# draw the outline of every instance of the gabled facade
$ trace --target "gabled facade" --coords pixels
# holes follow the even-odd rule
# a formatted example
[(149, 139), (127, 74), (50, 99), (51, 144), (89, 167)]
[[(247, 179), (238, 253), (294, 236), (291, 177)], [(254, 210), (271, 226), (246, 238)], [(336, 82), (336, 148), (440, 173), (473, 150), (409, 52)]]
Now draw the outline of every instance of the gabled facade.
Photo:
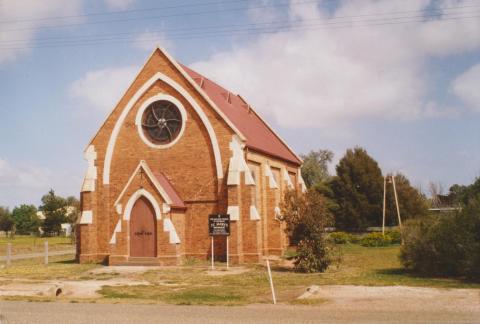
[[(304, 190), (305, 186), (300, 174), (301, 161), (295, 154), (253, 110), (243, 99), (177, 62), (159, 47), (153, 53), (85, 150), (88, 166), (81, 192), (82, 216), (78, 227), (77, 258), (79, 262), (106, 261), (110, 264), (158, 264), (165, 265), (180, 264), (187, 257), (206, 259), (211, 255), (210, 238), (208, 234), (208, 214), (228, 213), (232, 221), (229, 242), (230, 262), (259, 262), (264, 255), (281, 255), (288, 244), (284, 226), (279, 216), (281, 198), (287, 189)], [(217, 256), (225, 255), (226, 248), (225, 239), (215, 238), (215, 252)]]

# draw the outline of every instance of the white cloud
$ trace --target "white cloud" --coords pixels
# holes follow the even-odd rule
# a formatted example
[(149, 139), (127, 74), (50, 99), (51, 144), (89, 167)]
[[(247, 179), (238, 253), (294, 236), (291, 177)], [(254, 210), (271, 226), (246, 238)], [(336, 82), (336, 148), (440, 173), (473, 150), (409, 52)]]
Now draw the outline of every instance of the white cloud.
[(26, 163), (14, 164), (7, 160), (0, 157), (0, 206), (7, 206), (11, 208), (20, 204), (33, 204), (38, 205), (42, 196), (46, 194), (51, 188), (55, 189), (55, 192), (61, 196), (78, 195), (82, 179), (75, 173), (63, 170), (56, 170), (53, 172), (48, 168), (43, 167), (30, 163)]
[(75, 81), (71, 84), (69, 92), (71, 97), (77, 99), (82, 109), (88, 109), (99, 110), (104, 112), (112, 109), (132, 82), (139, 69), (135, 66), (127, 66), (125, 67), (101, 69), (87, 72), (83, 77)]
[[(317, 127), (330, 128), (364, 118), (383, 118), (401, 120), (450, 115), (452, 109), (431, 110), (442, 106), (427, 97), (431, 86), (428, 76), (426, 63), (430, 57), (463, 53), (480, 48), (480, 19), (448, 20), (442, 17), (408, 24), (374, 26), (359, 22), (360, 18), (355, 18), (354, 28), (329, 28), (318, 25), (338, 21), (328, 19), (348, 16), (365, 17), (370, 20), (384, 17), (380, 13), (413, 11), (423, 10), (430, 5), (430, 0), (409, 1), (399, 0), (355, 0), (342, 2), (333, 14), (322, 10), (314, 4), (310, 5), (291, 3), (288, 15), (298, 28), (282, 33), (260, 35), (255, 40), (237, 45), (233, 49), (218, 53), (206, 60), (192, 64), (192, 68), (196, 69), (227, 87), (244, 95), (260, 112), (273, 118), (280, 124), (287, 127)], [(462, 6), (463, 1), (455, 1), (455, 6)], [(318, 28), (311, 27), (313, 18)], [(444, 6), (453, 5), (443, 1)], [(414, 11), (411, 16), (419, 16)]]
[(47, 26), (52, 26), (57, 25), (62, 22), (58, 20), (49, 20), (44, 18), (79, 14), (81, 11), (81, 6), (82, 0), (71, 0), (67, 1), (61, 0), (46, 0), (42, 1), (34, 0), (0, 0), (0, 21), (2, 21), (0, 35), (0, 43), (2, 48), (0, 51), (0, 64), (14, 60), (19, 56), (31, 52), (31, 46), (34, 42), (35, 35), (39, 28)]
[(456, 78), (452, 83), (452, 87), (453, 93), (463, 101), (470, 109), (475, 111), (480, 112), (480, 63), (471, 67), (466, 71)]
[(38, 188), (44, 186), (48, 184), (48, 179), (51, 174), (49, 170), (35, 166), (29, 165), (16, 166), (12, 166), (7, 160), (0, 158), (0, 187), (7, 188), (15, 187), (32, 188)]
[(136, 0), (105, 0), (105, 2), (108, 7), (109, 8), (115, 10), (124, 10), (130, 7), (135, 1)]
[(251, 4), (247, 12), (248, 16), (252, 21), (260, 23), (264, 23), (273, 22), (282, 18), (285, 18), (283, 14), (277, 10), (274, 9), (275, 4), (275, 0), (260, 0)]
[(138, 35), (135, 39), (133, 43), (135, 47), (145, 51), (151, 52), (155, 47), (159, 46), (165, 49), (172, 54), (174, 51), (174, 44), (168, 39), (164, 33), (156, 32), (151, 32), (147, 31)]

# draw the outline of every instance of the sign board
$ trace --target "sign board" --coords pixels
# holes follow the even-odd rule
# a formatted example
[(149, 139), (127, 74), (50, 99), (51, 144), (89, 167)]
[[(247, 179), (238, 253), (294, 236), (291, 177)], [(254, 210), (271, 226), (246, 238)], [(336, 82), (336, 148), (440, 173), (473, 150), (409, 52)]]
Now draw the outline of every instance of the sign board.
[(209, 235), (212, 236), (229, 236), (230, 234), (230, 217), (229, 215), (221, 214), (215, 214), (213, 215), (209, 215)]

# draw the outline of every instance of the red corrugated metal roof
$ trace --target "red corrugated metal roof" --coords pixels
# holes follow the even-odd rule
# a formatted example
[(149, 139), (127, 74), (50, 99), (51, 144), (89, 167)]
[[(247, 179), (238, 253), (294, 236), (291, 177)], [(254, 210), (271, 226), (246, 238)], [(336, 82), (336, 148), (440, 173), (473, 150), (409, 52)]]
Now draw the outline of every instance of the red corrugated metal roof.
[(299, 165), (302, 163), (297, 157), (265, 123), (241, 97), (230, 92), (214, 82), (206, 78), (197, 72), (183, 65), (180, 65), (187, 73), (204, 91), (208, 96), (238, 129), (246, 138), (246, 146), (251, 149), (262, 152)]
[(172, 201), (172, 205), (170, 206), (173, 208), (186, 208), (186, 206), (176, 191), (173, 186), (164, 174), (160, 172), (153, 172), (155, 176), (158, 180), (161, 186), (166, 192)]

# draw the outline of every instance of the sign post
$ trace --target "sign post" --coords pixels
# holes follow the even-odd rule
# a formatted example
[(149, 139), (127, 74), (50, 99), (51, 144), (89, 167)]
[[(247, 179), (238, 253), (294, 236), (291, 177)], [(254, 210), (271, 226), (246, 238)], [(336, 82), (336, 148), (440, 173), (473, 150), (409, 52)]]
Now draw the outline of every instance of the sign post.
[(213, 271), (214, 269), (214, 238), (215, 237), (211, 236), (211, 267)]
[(226, 239), (226, 259), (227, 271), (229, 268), (229, 236), (227, 236)]
[(211, 237), (211, 250), (212, 268), (213, 271), (214, 267), (214, 236), (226, 236), (227, 248), (226, 247), (227, 259), (227, 270), (229, 266), (229, 254), (228, 237), (230, 234), (230, 216), (223, 214), (213, 214), (209, 216), (208, 222), (209, 228), (209, 234)]

